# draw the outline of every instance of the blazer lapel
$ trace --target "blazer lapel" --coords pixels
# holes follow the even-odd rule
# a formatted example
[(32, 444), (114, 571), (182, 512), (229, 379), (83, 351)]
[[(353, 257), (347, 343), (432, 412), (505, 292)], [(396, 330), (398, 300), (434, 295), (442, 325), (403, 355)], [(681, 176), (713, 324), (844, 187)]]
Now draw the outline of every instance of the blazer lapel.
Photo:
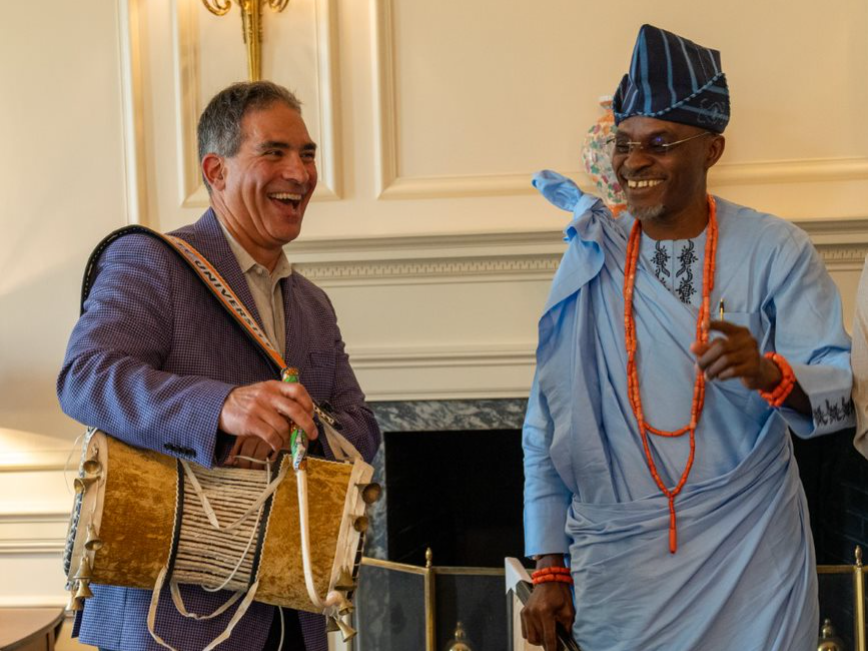
[(229, 245), (213, 210), (209, 209), (191, 228), (180, 231), (176, 235), (186, 240), (193, 246), (214, 266), (241, 301), (248, 312), (255, 320), (259, 326), (263, 329), (263, 321), (257, 310), (253, 297), (246, 279)]
[(302, 382), (307, 365), (307, 353), (309, 348), (304, 325), (306, 321), (305, 316), (300, 313), (303, 304), (295, 299), (297, 272), (293, 273), (282, 281), (286, 328), (286, 344), (285, 359), (288, 365), (297, 367), (301, 374)]

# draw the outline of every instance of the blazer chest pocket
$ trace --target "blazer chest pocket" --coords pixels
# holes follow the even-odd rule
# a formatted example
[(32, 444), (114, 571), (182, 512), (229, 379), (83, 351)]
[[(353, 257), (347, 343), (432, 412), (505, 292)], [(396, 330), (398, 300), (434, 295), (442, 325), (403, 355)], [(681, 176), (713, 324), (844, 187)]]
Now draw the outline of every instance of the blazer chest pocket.
[(321, 351), (310, 351), (307, 367), (304, 371), (301, 380), (313, 398), (320, 401), (327, 400), (331, 397), (331, 393), (334, 382), (336, 359), (335, 350), (325, 350)]

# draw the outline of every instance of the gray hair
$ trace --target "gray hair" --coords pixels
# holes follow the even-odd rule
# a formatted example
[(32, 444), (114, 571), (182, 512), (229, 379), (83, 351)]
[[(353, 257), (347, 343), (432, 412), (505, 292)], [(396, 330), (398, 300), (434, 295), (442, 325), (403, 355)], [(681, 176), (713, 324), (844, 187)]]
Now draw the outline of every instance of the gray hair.
[[(282, 103), (301, 114), (301, 103), (295, 95), (287, 89), (270, 81), (259, 81), (255, 82), (238, 82), (227, 87), (212, 98), (201, 115), (197, 126), (198, 155), (200, 164), (207, 154), (214, 153), (226, 157), (231, 157), (237, 154), (242, 143), (241, 122), (248, 111), (264, 109), (276, 103)], [(203, 174), (203, 179), (210, 194), (211, 188)]]

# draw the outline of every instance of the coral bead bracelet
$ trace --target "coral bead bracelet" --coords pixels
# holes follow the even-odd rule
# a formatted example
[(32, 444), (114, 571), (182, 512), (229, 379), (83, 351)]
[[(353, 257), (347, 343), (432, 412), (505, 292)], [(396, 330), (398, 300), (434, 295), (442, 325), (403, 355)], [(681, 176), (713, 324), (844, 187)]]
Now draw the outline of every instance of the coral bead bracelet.
[(782, 356), (773, 352), (768, 352), (764, 356), (777, 366), (781, 373), (782, 377), (777, 386), (771, 391), (759, 391), (761, 397), (765, 399), (771, 406), (777, 408), (782, 406), (791, 393), (794, 388), (796, 383), (796, 379), (793, 371), (786, 359)]
[(569, 568), (563, 567), (549, 567), (534, 571), (531, 575), (532, 581), (534, 585), (551, 582), (572, 583), (572, 579)]

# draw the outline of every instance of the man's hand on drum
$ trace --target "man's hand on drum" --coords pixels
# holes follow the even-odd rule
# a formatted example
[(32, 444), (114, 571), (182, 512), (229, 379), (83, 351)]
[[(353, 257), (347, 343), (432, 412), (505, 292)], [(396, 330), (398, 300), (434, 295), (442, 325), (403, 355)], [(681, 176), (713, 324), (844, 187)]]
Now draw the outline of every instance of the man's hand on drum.
[(271, 459), (280, 449), (289, 449), (289, 437), (294, 423), (307, 434), (309, 439), (317, 439), (318, 431), (313, 420), (313, 402), (304, 386), (298, 383), (288, 383), (273, 380), (237, 387), (229, 393), (219, 416), (218, 426), (223, 432), (236, 436), (236, 441), (226, 460), (226, 464), (246, 468), (259, 466), (238, 457), (244, 456), (262, 460)]
[[(558, 582), (549, 582), (535, 585), (530, 597), (520, 613), (521, 619), (522, 635), (531, 644), (541, 646), (547, 651), (557, 651), (558, 645), (556, 634), (556, 624), (562, 625), (565, 631), (571, 632), (575, 613), (570, 585)], [(563, 555), (546, 555), (537, 563), (537, 570), (552, 565), (562, 565)]]

